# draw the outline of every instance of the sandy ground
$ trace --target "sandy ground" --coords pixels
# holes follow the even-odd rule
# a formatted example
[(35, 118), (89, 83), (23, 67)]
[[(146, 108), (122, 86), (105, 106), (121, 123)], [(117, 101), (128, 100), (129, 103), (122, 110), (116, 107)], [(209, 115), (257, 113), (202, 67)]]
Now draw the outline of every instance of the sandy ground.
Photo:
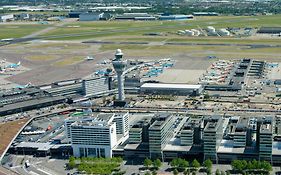
[[(105, 59), (113, 58), (115, 52), (109, 51), (98, 52), (98, 46), (88, 45), (84, 44), (70, 43), (69, 44), (63, 43), (52, 43), (50, 44), (34, 42), (29, 44), (13, 45), (9, 46), (0, 48), (0, 52), (1, 58), (7, 59), (7, 61), (15, 63), (21, 60), (22, 66), (29, 68), (31, 70), (6, 78), (7, 81), (15, 82), (18, 84), (26, 84), (30, 82), (35, 85), (40, 85), (50, 83), (57, 81), (69, 79), (80, 78), (84, 77), (90, 74), (99, 68), (98, 63)], [(74, 57), (78, 57), (82, 59), (76, 63), (71, 64), (67, 64), (62, 66), (59, 66), (55, 63), (70, 59)], [(94, 55), (95, 60), (91, 61), (87, 61), (83, 58), (90, 55)], [(42, 58), (40, 61), (40, 55)]]

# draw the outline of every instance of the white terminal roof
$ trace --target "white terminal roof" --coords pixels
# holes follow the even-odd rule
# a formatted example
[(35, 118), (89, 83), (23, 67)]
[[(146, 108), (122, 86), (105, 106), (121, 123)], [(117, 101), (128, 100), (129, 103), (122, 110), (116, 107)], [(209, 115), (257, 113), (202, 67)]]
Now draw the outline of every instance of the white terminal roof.
[(166, 89), (170, 89), (168, 88), (173, 89), (198, 89), (202, 87), (202, 85), (197, 85), (181, 84), (174, 84), (158, 83), (145, 83), (140, 87), (143, 88), (153, 88)]

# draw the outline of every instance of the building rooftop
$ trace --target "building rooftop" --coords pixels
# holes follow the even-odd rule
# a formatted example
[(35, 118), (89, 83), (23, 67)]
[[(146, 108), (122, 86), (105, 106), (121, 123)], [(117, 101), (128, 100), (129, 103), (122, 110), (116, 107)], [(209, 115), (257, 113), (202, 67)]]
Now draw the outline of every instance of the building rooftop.
[(169, 119), (171, 116), (172, 118), (172, 115), (167, 113), (162, 113), (158, 114), (155, 114), (154, 118), (157, 120), (153, 122), (153, 124), (148, 128), (151, 129), (161, 129), (164, 125)]
[(204, 129), (204, 131), (216, 131), (218, 129), (220, 121), (221, 122), (222, 122), (222, 118), (219, 116), (211, 116), (211, 117), (206, 119), (207, 123)]
[(202, 123), (202, 119), (200, 118), (191, 118), (188, 120), (187, 121), (184, 125), (182, 129), (185, 130), (189, 130), (195, 127), (200, 127)]
[(270, 124), (262, 124), (260, 127), (260, 133), (272, 133), (272, 125)]
[(112, 122), (114, 118), (114, 115), (116, 114), (108, 113), (110, 114), (104, 113), (99, 114), (97, 117), (96, 117), (89, 121), (90, 120), (83, 120), (77, 121), (71, 125), (73, 126), (76, 127), (74, 126), (81, 127), (86, 126), (103, 127), (107, 127), (113, 124)]
[(162, 89), (160, 88), (165, 89), (171, 88), (174, 89), (198, 89), (202, 87), (202, 85), (196, 85), (180, 84), (173, 84), (157, 83), (145, 83), (140, 87), (143, 88), (157, 88)]

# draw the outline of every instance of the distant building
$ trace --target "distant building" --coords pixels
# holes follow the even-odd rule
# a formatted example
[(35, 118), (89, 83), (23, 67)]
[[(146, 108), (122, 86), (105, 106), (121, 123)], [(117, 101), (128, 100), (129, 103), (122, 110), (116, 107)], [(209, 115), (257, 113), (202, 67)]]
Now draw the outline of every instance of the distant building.
[(163, 16), (159, 16), (159, 20), (182, 20), (193, 19), (193, 15), (161, 15)]
[(15, 20), (14, 19), (14, 15), (12, 14), (9, 14), (5, 15), (0, 15), (0, 22), (7, 22)]
[(257, 32), (257, 33), (264, 34), (281, 34), (281, 27), (261, 27)]
[(91, 12), (89, 13), (81, 13), (79, 16), (79, 21), (97, 21), (101, 19), (103, 15), (103, 13), (95, 12)]
[(19, 20), (29, 20), (31, 18), (30, 15), (31, 14), (25, 13), (20, 13), (22, 14), (18, 14), (17, 17)]
[(78, 121), (74, 122), (71, 126), (71, 145), (73, 149), (73, 155), (76, 157), (112, 157), (112, 150), (117, 144), (116, 124), (117, 123), (113, 122), (114, 116), (113, 114), (100, 114), (95, 118), (91, 121)]
[(193, 12), (192, 14), (195, 16), (218, 16), (219, 14), (215, 12)]
[(156, 17), (152, 16), (147, 13), (125, 13), (121, 15), (117, 15), (115, 18), (115, 20), (156, 20)]
[(71, 18), (79, 18), (79, 15), (86, 12), (81, 11), (71, 11), (73, 12), (69, 12), (68, 17)]

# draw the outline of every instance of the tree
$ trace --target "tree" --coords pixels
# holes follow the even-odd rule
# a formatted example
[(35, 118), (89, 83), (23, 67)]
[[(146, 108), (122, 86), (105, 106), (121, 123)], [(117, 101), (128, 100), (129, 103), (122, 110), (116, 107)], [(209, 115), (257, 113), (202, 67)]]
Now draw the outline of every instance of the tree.
[(211, 174), (212, 170), (209, 168), (207, 168), (206, 171), (207, 175), (211, 175), (212, 173)]
[(210, 159), (206, 159), (208, 160), (205, 160), (203, 164), (207, 169), (211, 169), (212, 167), (212, 161)]
[(75, 168), (76, 164), (75, 161), (75, 157), (73, 156), (72, 155), (69, 159), (69, 161), (68, 165), (70, 169), (71, 169)]
[(189, 167), (189, 162), (184, 159), (180, 159), (179, 158), (178, 163), (179, 168), (184, 169), (188, 167)]
[(75, 161), (75, 157), (74, 156), (70, 156), (69, 161), (70, 162), (71, 161)]
[(189, 175), (189, 173), (186, 169), (183, 173), (185, 175)]
[(196, 172), (194, 171), (193, 170), (192, 175), (196, 175)]
[(200, 166), (200, 164), (195, 158), (192, 162), (192, 167), (195, 167), (193, 168), (198, 169)]
[(178, 166), (178, 158), (176, 158), (171, 161), (171, 166), (174, 168)]
[(161, 167), (162, 163), (159, 159), (155, 159), (157, 160), (154, 160), (153, 164), (155, 168), (159, 169)]
[(230, 175), (230, 172), (228, 171), (226, 171), (226, 175)]
[(262, 161), (261, 164), (261, 168), (267, 171), (271, 171), (272, 169), (272, 167), (270, 163), (266, 161)]
[(174, 169), (173, 171), (173, 175), (178, 175), (178, 173), (179, 173), (177, 169)]
[(147, 169), (152, 165), (152, 161), (150, 159), (146, 158), (144, 161), (144, 165)]
[(218, 168), (215, 173), (215, 175), (220, 175), (220, 172)]
[(152, 173), (152, 175), (157, 175), (157, 171), (155, 170), (153, 170)]
[(75, 161), (71, 160), (73, 161), (69, 161), (68, 165), (70, 169), (71, 169), (75, 168), (76, 164), (75, 165)]
[(225, 175), (225, 172), (223, 171), (221, 171), (221, 175)]
[(152, 174), (148, 171), (146, 171), (145, 175), (150, 175)]

